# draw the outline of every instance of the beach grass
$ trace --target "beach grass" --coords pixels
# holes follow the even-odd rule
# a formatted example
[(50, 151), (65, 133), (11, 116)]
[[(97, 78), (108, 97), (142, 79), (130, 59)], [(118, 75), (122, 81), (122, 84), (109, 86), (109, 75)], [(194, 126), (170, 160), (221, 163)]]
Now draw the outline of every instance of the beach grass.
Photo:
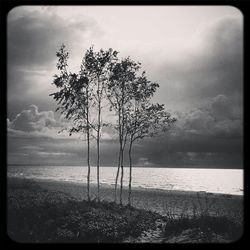
[[(8, 184), (8, 215), (7, 219), (8, 227), (8, 234), (11, 239), (18, 242), (61, 242), (85, 243), (108, 242), (112, 243), (125, 242), (156, 242), (161, 243), (224, 242), (233, 242), (241, 237), (243, 228), (242, 221), (229, 216), (222, 213), (214, 215), (209, 214), (209, 202), (204, 202), (208, 205), (198, 213), (196, 209), (183, 207), (182, 213), (176, 216), (175, 205), (171, 206), (171, 213), (160, 214), (155, 208), (150, 209), (148, 203), (144, 208), (117, 204), (111, 201), (103, 200), (100, 203), (93, 199), (89, 202), (82, 198), (76, 198), (69, 194), (63, 189), (60, 190), (55, 183), (54, 188), (47, 188), (48, 182), (37, 182), (30, 180), (25, 180), (21, 181), (13, 178)], [(72, 183), (72, 187), (80, 188)], [(184, 211), (193, 211), (193, 213), (187, 213)], [(141, 197), (146, 191), (141, 192)], [(83, 193), (82, 186), (80, 186)]]
[(20, 242), (119, 242), (130, 236), (137, 237), (144, 231), (155, 227), (155, 221), (161, 216), (153, 212), (135, 208), (130, 206), (125, 206), (119, 205), (113, 202), (108, 202), (104, 201), (100, 202), (93, 200), (89, 202), (85, 200), (79, 201), (61, 192), (48, 192), (39, 188), (31, 182), (26, 182), (24, 186), (20, 187), (17, 184), (9, 188), (8, 209), (8, 233), (11, 239)]
[(198, 216), (185, 216), (175, 219), (168, 219), (165, 229), (165, 237), (164, 242), (175, 243), (180, 243), (184, 242), (186, 243), (203, 242), (207, 243), (218, 242), (232, 242), (236, 241), (240, 239), (243, 233), (243, 229), (242, 224), (235, 221), (225, 216), (212, 216), (208, 214), (202, 214)]

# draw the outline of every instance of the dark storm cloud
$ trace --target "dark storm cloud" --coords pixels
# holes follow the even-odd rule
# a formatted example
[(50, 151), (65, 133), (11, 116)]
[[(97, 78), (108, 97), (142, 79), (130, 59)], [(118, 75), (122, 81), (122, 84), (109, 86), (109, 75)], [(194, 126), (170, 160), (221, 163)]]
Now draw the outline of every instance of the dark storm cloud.
[(169, 101), (173, 103), (170, 107), (174, 107), (174, 103), (183, 109), (186, 107), (192, 107), (204, 101), (204, 98), (210, 98), (222, 94), (226, 95), (235, 101), (234, 105), (242, 105), (243, 75), (243, 34), (242, 19), (228, 17), (220, 20), (210, 25), (209, 29), (203, 32), (200, 43), (195, 49), (188, 51), (180, 51), (179, 58), (174, 61), (168, 60), (164, 63), (160, 62), (154, 74), (158, 82), (161, 83), (161, 92), (156, 95), (162, 101), (168, 104)]
[(25, 68), (25, 69), (34, 70), (50, 68), (55, 61), (55, 52), (62, 43), (63, 42), (67, 44), (72, 48), (79, 42), (79, 38), (83, 35), (87, 37), (89, 33), (93, 33), (97, 29), (97, 25), (92, 21), (88, 19), (84, 19), (80, 21), (70, 20), (66, 21), (52, 12), (40, 11), (28, 11), (21, 7), (17, 7), (10, 12), (8, 18), (8, 52), (9, 66), (16, 66), (18, 70)]
[(41, 109), (45, 110), (54, 106), (52, 98), (48, 98), (50, 86), (56, 69), (56, 52), (62, 43), (65, 43), (70, 51), (72, 60), (82, 52), (84, 44), (84, 41), (88, 41), (92, 37), (102, 33), (97, 24), (90, 18), (81, 17), (76, 19), (70, 19), (66, 20), (56, 14), (52, 11), (40, 10), (29, 10), (24, 7), (16, 7), (9, 12), (8, 19), (7, 31), (8, 67), (8, 114), (11, 118), (32, 103), (38, 105)]
[[(243, 132), (243, 124), (242, 115), (232, 104), (231, 100), (222, 94), (210, 99), (201, 106), (186, 112), (179, 112), (175, 115), (177, 122), (167, 134), (162, 134), (159, 138), (146, 139), (136, 144), (134, 149), (133, 156), (135, 162), (139, 165), (145, 165), (146, 161), (148, 165), (169, 166), (182, 166), (225, 167), (242, 168), (243, 164), (243, 144), (242, 140)], [(144, 159), (144, 164), (140, 159)]]
[(133, 160), (136, 165), (140, 166), (144, 166), (141, 160), (151, 166), (168, 167), (173, 167), (177, 166), (184, 167), (210, 167), (239, 168), (243, 168), (243, 157), (242, 153), (243, 149), (242, 140), (239, 138), (233, 138), (229, 139), (223, 138), (213, 138), (205, 136), (194, 136), (186, 139), (181, 137), (173, 139), (167, 137), (150, 139), (144, 141), (134, 146), (133, 155)]
[(243, 45), (242, 34), (243, 36), (242, 24), (242, 20), (234, 18), (224, 18), (210, 26), (210, 29), (203, 34), (201, 46), (195, 50), (183, 55), (174, 63), (169, 61), (157, 71), (161, 78), (162, 82), (169, 83), (161, 85), (162, 89), (158, 96), (159, 99), (167, 104), (172, 101), (173, 105), (171, 107), (173, 111), (176, 105), (181, 111), (174, 114), (178, 120), (174, 128), (170, 131), (169, 136), (164, 137), (159, 141), (153, 140), (138, 148), (138, 158), (143, 156), (143, 151), (148, 157), (148, 161), (158, 164), (163, 164), (168, 162), (171, 165), (211, 166), (224, 167), (243, 167), (243, 147), (242, 143), (243, 129), (243, 87), (243, 57), (242, 53)]
[(172, 130), (170, 135), (178, 137), (180, 136), (189, 137), (193, 135), (206, 136), (216, 137), (223, 138), (241, 137), (243, 130), (243, 125), (242, 114), (233, 106), (233, 102), (229, 98), (224, 95), (219, 95), (213, 98), (212, 98), (205, 104), (201, 107), (193, 109), (187, 112), (180, 112), (176, 114), (177, 121), (174, 128)]

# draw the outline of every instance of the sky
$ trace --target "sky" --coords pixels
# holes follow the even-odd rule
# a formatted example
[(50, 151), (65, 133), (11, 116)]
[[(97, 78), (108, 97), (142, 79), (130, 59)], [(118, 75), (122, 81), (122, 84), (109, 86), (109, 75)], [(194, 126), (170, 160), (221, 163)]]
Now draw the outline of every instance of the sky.
[[(170, 167), (243, 168), (243, 27), (243, 15), (239, 10), (231, 6), (19, 6), (9, 11), (7, 23), (7, 51), (8, 57), (7, 98), (8, 164), (71, 165), (86, 165), (86, 145), (81, 134), (70, 137), (66, 132), (57, 133), (69, 124), (56, 111), (56, 102), (48, 95), (54, 92), (53, 75), (57, 73), (56, 65), (57, 61), (56, 53), (63, 42), (69, 51), (69, 66), (72, 72), (78, 72), (82, 58), (87, 49), (93, 45), (95, 50), (112, 48), (118, 51), (120, 59), (129, 56), (133, 59), (140, 62), (150, 81), (157, 82), (160, 86), (152, 100), (164, 104), (166, 109), (177, 119), (175, 126), (167, 133), (156, 138), (148, 138), (135, 144), (133, 154), (134, 166)], [(118, 143), (113, 132), (106, 128), (103, 132), (101, 147), (101, 165), (106, 166), (117, 166)], [(91, 164), (96, 163), (95, 143), (92, 142)]]

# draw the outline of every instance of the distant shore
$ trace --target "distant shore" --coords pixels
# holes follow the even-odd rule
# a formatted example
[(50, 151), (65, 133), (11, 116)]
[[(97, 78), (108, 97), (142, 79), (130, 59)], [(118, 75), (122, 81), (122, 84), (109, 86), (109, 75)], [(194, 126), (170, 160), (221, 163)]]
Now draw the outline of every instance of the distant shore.
[[(146, 188), (137, 188), (132, 188), (132, 205), (135, 207), (154, 211), (162, 215), (171, 214), (174, 216), (180, 216), (184, 214), (193, 214), (195, 208), (197, 213), (206, 210), (212, 215), (225, 215), (233, 218), (234, 217), (243, 218), (243, 196), (235, 195), (212, 193), (188, 191), (165, 190)], [(11, 177), (12, 178), (8, 178), (8, 186), (15, 184), (21, 186), (28, 182), (37, 184), (44, 190), (62, 192), (73, 197), (78, 200), (86, 199), (86, 183), (78, 183), (63, 181), (44, 180), (38, 179), (34, 180)], [(110, 202), (114, 201), (114, 185), (101, 184), (100, 194), (102, 200), (110, 201)], [(91, 184), (91, 197), (95, 199), (97, 191), (97, 184)], [(128, 188), (124, 186), (123, 197), (124, 205), (127, 205)], [(117, 193), (119, 196), (119, 187)]]

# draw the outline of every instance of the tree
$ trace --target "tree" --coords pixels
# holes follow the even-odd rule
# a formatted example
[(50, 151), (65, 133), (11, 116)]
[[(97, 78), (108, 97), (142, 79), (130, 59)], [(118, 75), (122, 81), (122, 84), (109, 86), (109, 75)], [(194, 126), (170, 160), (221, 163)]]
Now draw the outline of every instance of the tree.
[(97, 157), (97, 200), (100, 201), (100, 175), (99, 171), (100, 167), (100, 147), (101, 129), (105, 125), (102, 120), (103, 101), (105, 97), (105, 89), (108, 83), (109, 79), (110, 73), (114, 64), (117, 59), (118, 52), (114, 51), (111, 49), (105, 51), (102, 49), (98, 52), (94, 52), (93, 47), (91, 47), (86, 53), (82, 66), (82, 70), (87, 73), (90, 82), (93, 87), (91, 89), (91, 93), (97, 113), (97, 119), (94, 127), (96, 132)]
[(127, 123), (127, 128), (129, 136), (129, 187), (128, 204), (131, 205), (131, 196), (132, 174), (132, 147), (134, 142), (138, 140), (142, 139), (146, 137), (152, 137), (169, 130), (171, 126), (177, 119), (171, 117), (170, 113), (166, 112), (164, 108), (164, 104), (161, 105), (157, 103), (152, 105), (149, 101), (159, 86), (159, 84), (149, 82), (146, 77), (145, 72), (143, 72), (141, 77), (131, 86), (132, 88), (133, 103), (132, 108), (130, 106), (129, 113)]
[(77, 74), (68, 72), (68, 62), (69, 54), (66, 50), (64, 43), (56, 54), (58, 58), (57, 68), (60, 72), (60, 75), (55, 75), (53, 83), (56, 87), (60, 89), (59, 91), (54, 93), (50, 94), (56, 101), (58, 106), (56, 111), (60, 110), (62, 115), (67, 119), (72, 121), (73, 125), (69, 129), (69, 134), (82, 132), (87, 134), (87, 163), (88, 167), (87, 182), (87, 198), (90, 202), (90, 139), (91, 125), (89, 117), (89, 112), (91, 99), (90, 90), (90, 83), (88, 74), (84, 70), (81, 66), (81, 71)]
[(114, 127), (118, 131), (119, 139), (119, 149), (118, 164), (115, 187), (115, 202), (116, 200), (117, 186), (120, 168), (121, 169), (120, 186), (120, 204), (122, 204), (123, 183), (124, 173), (124, 152), (128, 139), (129, 141), (130, 175), (129, 182), (129, 205), (131, 201), (132, 163), (132, 147), (134, 142), (140, 139), (147, 137), (155, 136), (161, 132), (167, 131), (175, 121), (175, 118), (171, 118), (171, 115), (164, 110), (164, 105), (150, 103), (150, 99), (154, 94), (159, 85), (148, 81), (144, 72), (138, 77), (137, 75), (140, 69), (140, 63), (136, 63), (128, 57), (119, 61), (117, 57), (118, 52), (111, 49), (105, 51), (102, 49), (98, 52), (94, 52), (93, 47), (87, 50), (83, 58), (79, 74), (68, 72), (68, 60), (69, 54), (66, 50), (63, 44), (57, 54), (58, 59), (57, 68), (60, 72), (59, 76), (55, 74), (53, 83), (60, 91), (50, 94), (56, 101), (58, 106), (56, 111), (60, 110), (65, 118), (72, 121), (72, 126), (68, 129), (70, 134), (80, 132), (86, 134), (87, 142), (87, 163), (88, 167), (87, 184), (87, 196), (90, 201), (90, 139), (96, 138), (97, 154), (97, 200), (100, 201), (100, 143), (102, 128), (107, 125), (102, 118), (102, 111), (106, 96), (110, 103), (110, 111), (114, 110), (117, 116), (117, 123)]
[(124, 161), (124, 151), (127, 139), (127, 132), (126, 128), (127, 128), (126, 124), (127, 120), (127, 113), (131, 104), (131, 87), (132, 83), (136, 80), (136, 72), (140, 69), (140, 64), (135, 62), (128, 57), (124, 59), (119, 62), (117, 62), (113, 65), (108, 86), (107, 87), (107, 96), (110, 102), (111, 106), (111, 110), (115, 110), (116, 115), (118, 116), (117, 123), (115, 128), (118, 132), (119, 138), (119, 148), (118, 165), (116, 177), (115, 182), (115, 203), (117, 198), (117, 186), (120, 168), (121, 168), (120, 187), (120, 204), (122, 204), (123, 183), (124, 169), (123, 163)]

